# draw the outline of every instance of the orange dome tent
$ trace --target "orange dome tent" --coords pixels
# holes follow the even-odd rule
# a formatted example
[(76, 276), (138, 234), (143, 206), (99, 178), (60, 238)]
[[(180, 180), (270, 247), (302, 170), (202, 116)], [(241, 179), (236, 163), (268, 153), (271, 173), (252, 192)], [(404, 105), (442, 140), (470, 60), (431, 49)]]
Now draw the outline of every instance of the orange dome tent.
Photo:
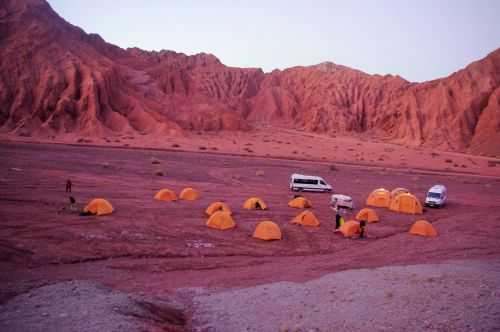
[(182, 190), (179, 196), (180, 199), (185, 200), (191, 200), (189, 201), (195, 200), (199, 198), (199, 193), (198, 191), (194, 189), (189, 187)]
[(429, 237), (433, 237), (437, 236), (437, 232), (433, 226), (428, 221), (424, 220), (419, 220), (414, 223), (410, 229), (409, 233), (415, 235), (417, 235)]
[(303, 197), (296, 197), (288, 203), (288, 206), (294, 208), (311, 208), (312, 206), (310, 202), (310, 201)]
[(154, 197), (154, 199), (164, 201), (176, 201), (177, 199), (175, 192), (169, 189), (160, 189), (162, 190), (158, 191)]
[(392, 200), (389, 208), (394, 211), (403, 213), (414, 214), (422, 214), (423, 210), (422, 206), (418, 199), (413, 195), (408, 193), (404, 193), (398, 195)]
[(339, 229), (340, 231), (344, 236), (345, 237), (351, 237), (355, 235), (360, 233), (360, 226), (358, 222), (353, 220), (351, 220), (347, 222), (343, 223)]
[(278, 225), (275, 223), (271, 221), (261, 221), (257, 226), (253, 234), (253, 237), (256, 238), (263, 240), (281, 240), (282, 236), (281, 231)]
[(292, 220), (292, 223), (297, 224), (299, 224), (305, 226), (313, 226), (318, 227), (320, 224), (319, 220), (316, 217), (311, 211), (306, 210), (302, 212), (298, 215)]
[(392, 200), (393, 199), (400, 194), (405, 193), (410, 193), (410, 191), (408, 189), (400, 187), (398, 187), (391, 191), (390, 195)]
[(391, 199), (390, 194), (390, 192), (383, 188), (379, 188), (370, 193), (366, 201), (366, 205), (378, 207), (389, 207)]
[(102, 215), (110, 214), (113, 212), (113, 208), (111, 204), (106, 200), (101, 198), (97, 198), (92, 200), (91, 200), (83, 210), (83, 212), (87, 213), (91, 213), (95, 215), (101, 216)]
[(376, 212), (372, 209), (368, 208), (364, 208), (357, 213), (356, 218), (358, 221), (364, 220), (370, 223), (379, 221), (379, 218)]
[(205, 212), (210, 216), (211, 215), (218, 211), (222, 211), (232, 214), (232, 213), (228, 205), (225, 203), (219, 201), (213, 203), (208, 206)]
[(206, 224), (208, 227), (220, 230), (224, 230), (234, 228), (236, 225), (233, 219), (230, 214), (231, 213), (221, 211), (217, 211), (210, 216)]
[(250, 197), (252, 198), (248, 198), (244, 203), (243, 207), (246, 209), (250, 210), (254, 209), (267, 210), (267, 206), (263, 200), (257, 197)]

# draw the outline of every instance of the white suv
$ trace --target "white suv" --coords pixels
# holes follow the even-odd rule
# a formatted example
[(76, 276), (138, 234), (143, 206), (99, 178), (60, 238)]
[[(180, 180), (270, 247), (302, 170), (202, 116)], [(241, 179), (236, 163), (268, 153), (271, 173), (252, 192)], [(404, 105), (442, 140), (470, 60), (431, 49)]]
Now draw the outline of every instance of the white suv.
[(429, 190), (426, 197), (425, 201), (425, 205), (429, 206), (430, 207), (441, 207), (445, 204), (447, 197), (447, 191), (445, 186), (443, 185), (433, 185)]
[(333, 194), (331, 197), (331, 205), (339, 207), (344, 208), (354, 209), (354, 204), (352, 199), (350, 196), (339, 194)]

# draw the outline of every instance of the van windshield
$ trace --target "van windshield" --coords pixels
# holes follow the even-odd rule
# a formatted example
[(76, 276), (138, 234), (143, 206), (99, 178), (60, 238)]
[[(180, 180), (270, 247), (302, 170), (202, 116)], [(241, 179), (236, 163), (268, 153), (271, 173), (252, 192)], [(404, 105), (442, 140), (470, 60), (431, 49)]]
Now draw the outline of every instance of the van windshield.
[(437, 198), (437, 199), (441, 198), (441, 194), (440, 193), (430, 192), (429, 192), (427, 196), (430, 198)]

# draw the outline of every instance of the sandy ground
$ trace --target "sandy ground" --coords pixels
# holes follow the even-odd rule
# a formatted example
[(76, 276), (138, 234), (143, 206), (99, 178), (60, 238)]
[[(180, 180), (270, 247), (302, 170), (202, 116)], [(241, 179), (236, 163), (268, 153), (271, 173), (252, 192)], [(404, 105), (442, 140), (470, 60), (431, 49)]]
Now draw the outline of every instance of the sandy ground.
[(262, 128), (246, 132), (203, 132), (193, 133), (187, 132), (176, 136), (140, 135), (136, 133), (112, 137), (82, 137), (71, 134), (42, 138), (21, 137), (5, 134), (0, 134), (0, 140), (7, 141), (20, 141), (121, 147), (128, 148), (157, 148), (162, 150), (201, 152), (216, 154), (230, 154), (244, 156), (274, 157), (299, 160), (350, 164), (388, 168), (442, 171), (458, 173), (500, 176), (500, 155), (495, 158), (435, 150), (431, 148), (391, 143), (371, 137), (361, 135), (357, 137), (351, 136), (331, 136), (281, 128)]
[(270, 331), (466, 331), (500, 331), (500, 260), (492, 262), (457, 261), (437, 264), (381, 267), (383, 268), (353, 270), (329, 274), (317, 279), (302, 283), (281, 282), (194, 297), (196, 308), (194, 319), (198, 331)]
[[(194, 312), (193, 297), (197, 294), (178, 290), (198, 288), (214, 292), (286, 281), (303, 283), (338, 271), (399, 265), (438, 263), (454, 259), (481, 261), (500, 257), (500, 179), (489, 173), (497, 167), (482, 166), (486, 173), (472, 174), (452, 172), (434, 165), (425, 169), (385, 168), (336, 163), (335, 169), (330, 161), (305, 161), (270, 158), (236, 156), (221, 154), (80, 146), (8, 143), (0, 146), (0, 303), (7, 303), (16, 296), (42, 285), (71, 280), (89, 280), (123, 292), (157, 297), (163, 299), (175, 298), (183, 304), (187, 318)], [(449, 202), (443, 209), (426, 209), (423, 216), (402, 215), (385, 209), (377, 209), (382, 222), (368, 225), (368, 240), (350, 240), (333, 233), (333, 221), (328, 194), (305, 194), (313, 203), (313, 211), (322, 223), (319, 228), (307, 228), (291, 224), (290, 220), (301, 211), (286, 207), (292, 195), (288, 188), (289, 175), (295, 172), (320, 175), (333, 185), (335, 191), (353, 196), (357, 209), (344, 215), (348, 220), (361, 208), (369, 192), (376, 188), (407, 187), (422, 200), (430, 185), (441, 182), (449, 188)], [(73, 180), (73, 194), (80, 209), (93, 197), (106, 197), (116, 209), (112, 216), (82, 217), (68, 210), (68, 195), (63, 191), (67, 177)], [(205, 208), (214, 200), (225, 200), (233, 209), (237, 228), (221, 232), (206, 228)], [(152, 199), (155, 192), (165, 187), (178, 191), (189, 186), (199, 189), (202, 197), (197, 201), (159, 202)], [(265, 242), (250, 238), (255, 225), (265, 218), (279, 223), (284, 235), (283, 241)], [(433, 239), (411, 236), (407, 232), (412, 223), (422, 217), (432, 222), (440, 235)], [(243, 201), (250, 196), (261, 196), (271, 208), (267, 211), (247, 211), (242, 208)], [(158, 159), (161, 164), (152, 164), (152, 158)], [(479, 164), (480, 159), (470, 159)], [(160, 170), (164, 176), (155, 175)]]

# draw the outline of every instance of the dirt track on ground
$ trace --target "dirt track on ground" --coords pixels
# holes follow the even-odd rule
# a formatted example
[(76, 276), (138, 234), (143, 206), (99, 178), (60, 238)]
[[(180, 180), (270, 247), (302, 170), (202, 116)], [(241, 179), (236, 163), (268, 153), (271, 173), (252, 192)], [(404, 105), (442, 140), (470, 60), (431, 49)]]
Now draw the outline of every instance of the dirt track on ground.
[[(486, 259), (500, 257), (500, 180), (493, 178), (424, 173), (340, 165), (337, 171), (331, 171), (327, 163), (291, 161), (280, 159), (253, 158), (186, 152), (169, 152), (52, 145), (0, 144), (0, 163), (3, 171), (0, 177), (0, 252), (2, 301), (43, 282), (73, 279), (91, 279), (121, 290), (168, 297), (180, 288), (195, 287), (222, 289), (251, 286), (278, 281), (304, 281), (337, 271), (393, 265), (440, 262), (451, 259)], [(313, 211), (322, 223), (319, 228), (306, 228), (291, 224), (290, 220), (301, 211), (286, 207), (292, 194), (288, 189), (289, 175), (295, 172), (321, 175), (333, 185), (335, 191), (353, 196), (357, 208), (361, 208), (369, 192), (377, 187), (407, 187), (422, 200), (429, 186), (438, 182), (447, 185), (450, 198), (444, 209), (426, 209), (423, 217), (433, 223), (440, 235), (433, 239), (410, 236), (407, 232), (411, 224), (420, 217), (395, 213), (385, 209), (376, 209), (383, 221), (368, 226), (368, 240), (350, 240), (333, 233), (333, 223), (328, 194), (305, 194), (313, 203)], [(71, 178), (74, 184), (73, 194), (80, 208), (93, 197), (105, 197), (115, 206), (115, 214), (101, 217), (82, 217), (67, 210), (67, 194), (63, 191), (66, 178)], [(233, 209), (237, 227), (233, 230), (221, 232), (206, 228), (204, 210), (214, 200), (225, 200)], [(199, 201), (160, 202), (152, 199), (155, 192), (165, 187), (179, 191), (188, 185), (196, 188), (203, 193)], [(264, 242), (250, 237), (256, 223), (264, 219), (271, 219), (279, 224), (284, 234), (284, 241)], [(271, 208), (267, 211), (247, 211), (242, 208), (243, 201), (250, 196), (261, 196)], [(160, 159), (160, 165), (151, 164), (151, 156)], [(162, 170), (166, 176), (154, 176), (156, 170)], [(263, 171), (264, 176), (256, 176), (256, 171)]]

